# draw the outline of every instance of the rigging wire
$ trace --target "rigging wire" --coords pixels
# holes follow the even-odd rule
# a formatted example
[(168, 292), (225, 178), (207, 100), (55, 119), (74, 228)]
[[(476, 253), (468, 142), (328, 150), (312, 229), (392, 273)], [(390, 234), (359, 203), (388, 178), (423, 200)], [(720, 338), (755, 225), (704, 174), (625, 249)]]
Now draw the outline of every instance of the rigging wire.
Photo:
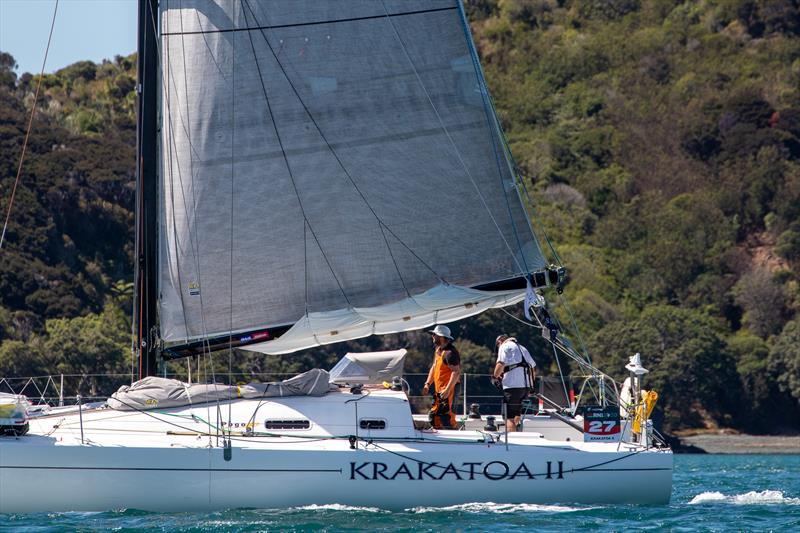
[[(198, 373), (200, 372), (202, 359), (203, 381), (208, 382), (208, 375), (211, 374), (211, 381), (216, 383), (216, 374), (208, 340), (208, 331), (206, 321), (202, 287), (199, 295), (202, 338), (202, 350), (198, 357)], [(192, 215), (192, 225), (195, 229), (193, 240), (190, 226), (189, 233), (189, 241), (199, 282), (201, 275), (199, 252), (199, 235), (197, 229), (197, 202), (193, 181), (191, 185)], [(172, 110), (171, 100), (168, 96), (164, 102), (166, 108), (168, 149), (177, 152), (177, 147), (172, 125), (174, 116)], [(166, 73), (160, 61), (157, 67), (162, 71), (161, 82), (161, 88), (164, 94), (169, 95), (169, 82), (171, 81), (176, 92), (175, 78), (172, 74), (172, 64), (168, 57)], [(149, 16), (153, 31), (156, 36), (155, 42), (158, 57), (163, 57), (158, 26), (152, 8), (148, 7)], [(178, 105), (177, 113), (178, 119), (183, 129), (192, 152), (197, 154), (191, 139), (190, 129), (184, 121)], [(178, 180), (184, 205), (184, 210), (188, 211), (186, 203), (185, 189), (180, 160), (176, 160)], [(185, 304), (181, 286), (179, 291), (187, 337), (189, 335), (188, 326), (186, 322)], [(177, 235), (177, 226), (173, 223), (172, 231), (177, 253), (178, 240)], [(171, 185), (173, 180), (172, 158), (170, 158), (169, 173)], [(193, 159), (190, 153), (190, 178), (194, 175)], [(184, 83), (186, 83), (186, 63), (184, 59), (182, 66), (184, 75)], [(185, 43), (181, 39), (182, 55), (185, 59)], [(207, 404), (207, 413), (210, 419), (210, 405)], [(169, 54), (169, 43), (165, 51)], [(174, 221), (175, 212), (173, 208), (172, 216)], [(209, 434), (209, 445), (212, 438)], [(188, 114), (188, 99), (186, 105)], [(180, 17), (182, 27), (183, 19)], [(189, 118), (187, 113), (186, 122)]]
[[(189, 235), (189, 241), (192, 246), (192, 256), (195, 260), (198, 280), (201, 276), (199, 256), (199, 236), (197, 230), (197, 202), (193, 182), (191, 187), (192, 199), (192, 216), (193, 224), (190, 228)], [(177, 150), (175, 137), (172, 133), (173, 117), (171, 99), (167, 98), (164, 103), (166, 108), (169, 144), (169, 151)], [(210, 347), (208, 343), (208, 334), (205, 316), (202, 290), (199, 295), (200, 301), (200, 312), (203, 347), (203, 353), (210, 354)], [(176, 92), (177, 90), (172, 73), (172, 63), (167, 59), (167, 69), (165, 73), (162, 67), (162, 91), (169, 96), (169, 83), (165, 78), (171, 81)], [(184, 211), (189, 212), (186, 203), (186, 198), (183, 193), (184, 189), (183, 175), (179, 159), (175, 163), (177, 168), (178, 182), (181, 189), (181, 195), (184, 200)], [(192, 152), (197, 153), (191, 140), (190, 131), (183, 119), (179, 106), (177, 112), (179, 121), (186, 135)], [(152, 10), (148, 9), (154, 33), (159, 36), (158, 27)], [(172, 229), (176, 247), (178, 246), (177, 227), (174, 223)], [(185, 318), (185, 304), (182, 291), (180, 291), (182, 310)], [(161, 49), (156, 38), (156, 45), (158, 56), (162, 56)], [(190, 176), (193, 177), (193, 161), (190, 156)], [(213, 365), (211, 365), (212, 380), (216, 380)], [(172, 161), (170, 161), (170, 183), (172, 183)], [(186, 62), (183, 63), (184, 79), (186, 79)], [(195, 227), (193, 243), (191, 227)], [(172, 212), (173, 220), (176, 213)], [(187, 336), (189, 335), (187, 326)], [(167, 53), (169, 53), (167, 45)]]
[[(555, 342), (547, 340), (552, 344), (554, 350), (558, 350), (576, 363), (581, 370), (595, 379), (609, 380), (613, 386), (612, 390), (618, 398), (617, 385), (615, 380), (592, 365), (590, 361), (574, 350), (567, 339), (559, 335)], [(532, 328), (543, 331), (546, 329), (540, 322), (538, 325), (519, 318), (508, 311), (504, 308), (500, 308), (500, 310), (514, 320)], [(534, 312), (534, 316), (538, 320), (538, 316)]]
[[(276, 53), (265, 32), (265, 28), (259, 22), (249, 0), (242, 0), (249, 10), (267, 46), (301, 106), (332, 155), (354, 189), (374, 217), (396, 240), (441, 281), (446, 283), (442, 276), (438, 273), (399, 237), (394, 232), (382, 219), (371, 205), (351, 174), (347, 169), (337, 152), (324, 133), (292, 81), (283, 64)], [(399, 275), (399, 266), (395, 262), (395, 267)], [(384, 238), (386, 246), (390, 247), (388, 241)], [(252, 33), (249, 29), (248, 36)]]
[[(185, 133), (190, 150), (189, 157), (189, 175), (191, 182), (192, 204), (196, 205), (194, 186), (194, 164), (195, 156), (201, 159), (192, 142), (191, 121), (189, 99), (185, 97), (185, 122), (179, 106), (178, 110), (179, 120)], [(197, 357), (197, 375), (204, 383), (208, 381), (208, 363), (207, 359), (211, 357), (210, 353), (210, 347), (207, 342), (202, 345), (203, 349)], [(199, 250), (199, 239), (197, 229), (197, 218), (196, 210), (193, 211), (194, 240), (190, 227), (188, 238), (198, 274), (198, 284), (200, 279)], [(187, 60), (183, 18), (181, 14), (179, 21), (181, 34), (180, 41), (184, 89), (188, 94)], [(221, 77), (225, 78), (224, 73), (217, 62), (212, 53), (204, 34), (202, 39)], [(202, 296), (200, 300), (201, 308), (201, 321), (204, 338), (207, 331), (205, 323), (205, 312), (202, 306)], [(185, 209), (185, 197), (182, 176), (179, 172), (179, 181)], [(185, 331), (189, 332), (188, 320), (184, 311), (183, 316)], [(185, 310), (184, 295), (181, 289), (180, 294), (182, 310)], [(179, 265), (178, 270), (179, 286), (183, 287)], [(187, 361), (189, 373), (191, 370), (191, 356)], [(182, 13), (184, 5), (182, 0), (180, 0), (179, 7)], [(174, 210), (173, 206), (173, 228), (176, 228)], [(195, 15), (199, 24), (199, 11), (195, 10)], [(202, 368), (202, 377), (201, 379), (201, 359), (206, 363)], [(177, 234), (175, 235), (176, 249), (178, 244)], [(210, 418), (210, 408), (207, 408), (207, 413)], [(167, 69), (171, 71), (171, 61)], [(180, 260), (176, 252), (176, 261)], [(178, 161), (179, 171), (181, 166)], [(174, 200), (174, 194), (170, 198)], [(172, 142), (169, 148), (172, 149)]]
[[(524, 273), (529, 275), (530, 271), (513, 214), (510, 202), (503, 181), (503, 175), (500, 160), (500, 155), (497, 149), (497, 140), (492, 131), (492, 124), (499, 137), (500, 124), (495, 110), (488, 100), (488, 88), (483, 78), (482, 71), (475, 47), (470, 34), (463, 6), (459, 3), (459, 15), (468, 45), (469, 53), (474, 68), (482, 99), (484, 104), (483, 108), (487, 123), (487, 130), (495, 157), (498, 178), (507, 209), (511, 225), (525, 269)], [(510, 152), (504, 151), (503, 155), (512, 181), (515, 182), (513, 159), (510, 159)], [(535, 241), (535, 236), (529, 224), (529, 230)]]
[(17, 188), (20, 180), (33, 121), (35, 113), (45, 68), (57, 15), (59, 0), (56, 0), (54, 7), (52, 19), (47, 43), (40, 73), (38, 80), (34, 98), (20, 157), (16, 176), (12, 190), (2, 231), (0, 235), (0, 251), (2, 248), (11, 214)]
[(470, 171), (448, 128), (446, 126), (412, 59), (392, 19), (389, 14), (384, 2), (381, 0), (385, 13), (385, 17), (389, 23), (397, 40), (398, 41), (420, 87), (423, 91), (438, 122), (440, 127), (448, 140), (453, 149), (455, 155), (466, 176), (475, 189), (481, 202), (507, 248), (520, 271), (527, 272), (527, 266), (524, 268), (515, 255), (512, 248), (501, 229), (485, 198)]
[(551, 342), (553, 350), (554, 357), (556, 361), (564, 392), (565, 398), (568, 402), (570, 397), (568, 392), (564, 375), (558, 355), (558, 351), (556, 347), (555, 343)]
[[(282, 137), (277, 126), (261, 68), (256, 51), (252, 34), (249, 30), (247, 33), (253, 54), (255, 63), (265, 102), (276, 137), (298, 204), (304, 223), (304, 234), (307, 226), (323, 257), (342, 295), (350, 307), (351, 303), (338, 276), (334, 270), (333, 266), (307, 216), (299, 190), (296, 183), (295, 177), (284, 146)], [(266, 36), (261, 32), (279, 67), (280, 63)], [(246, 25), (248, 23), (247, 10), (243, 10)], [(255, 16), (248, 2), (247, 6), (250, 10), (252, 16)], [(285, 79), (291, 84), (284, 70)], [(306, 280), (308, 266), (306, 256)], [(306, 281), (306, 291), (308, 290)], [(306, 308), (308, 303), (306, 300)]]
[[(185, 189), (181, 164), (180, 160), (172, 156), (173, 152), (177, 154), (177, 147), (173, 130), (173, 117), (169, 86), (171, 81), (176, 94), (177, 90), (172, 72), (172, 63), (168, 59), (166, 72), (162, 71), (162, 89), (167, 98), (163, 100), (167, 113), (167, 136), (169, 140), (167, 148), (170, 154), (169, 169), (170, 188), (174, 191), (173, 180), (173, 159), (177, 169), (178, 183), (186, 212), (190, 212), (186, 203)], [(191, 154), (189, 158), (190, 172), (190, 187), (192, 195), (192, 224), (189, 228), (189, 242), (199, 282), (201, 275), (199, 255), (199, 238), (197, 230), (197, 203), (195, 195), (193, 179), (194, 175), (193, 159)], [(179, 294), (186, 333), (189, 337), (189, 329), (186, 314), (186, 307), (182, 287), (179, 246), (176, 223), (174, 192), (170, 196), (172, 222), (172, 229), (179, 285)], [(190, 128), (185, 124), (179, 105), (177, 111), (178, 119), (183, 129), (192, 152), (197, 153), (192, 142)], [(202, 336), (207, 341), (207, 330), (203, 302), (202, 289), (199, 295), (200, 301)], [(185, 86), (186, 80), (185, 45), (181, 39), (182, 54), (185, 59), (182, 66)], [(157, 27), (153, 13), (150, 12), (154, 32), (158, 35)], [(170, 54), (168, 40), (165, 51), (168, 58)], [(188, 99), (186, 103), (187, 111), (186, 121), (188, 121)], [(183, 22), (181, 16), (180, 21), (182, 26)]]
[[(266, 437), (298, 439), (294, 441), (278, 441), (274, 443), (296, 444), (302, 442), (313, 442), (349, 439), (355, 437), (366, 445), (419, 464), (429, 464), (431, 468), (450, 468), (431, 463), (383, 447), (371, 438), (358, 437), (354, 435), (309, 436), (276, 434), (267, 432), (253, 433), (253, 436), (230, 437), (231, 430), (227, 430), (229, 434), (229, 440), (248, 442), (254, 437)], [(185, 415), (148, 411), (127, 403), (123, 400), (116, 398), (119, 402), (135, 412), (147, 416), (165, 424), (199, 436), (212, 435), (210, 431), (205, 434), (188, 427), (161, 418), (157, 415), (185, 418)], [(562, 470), (562, 474), (593, 471), (593, 469), (620, 461), (647, 451), (644, 447), (638, 450), (632, 450), (624, 455), (594, 464), (581, 467)], [(442, 439), (408, 438), (403, 437), (393, 438), (384, 438), (379, 441), (392, 442), (426, 442), (431, 443), (440, 442), (448, 444), (486, 445), (486, 434), (478, 431), (485, 438), (474, 441), (448, 442)], [(192, 421), (201, 422), (218, 433), (227, 431), (198, 416), (191, 414)], [(566, 448), (531, 444), (525, 445), (538, 448), (575, 450), (572, 446)], [(548, 471), (539, 473), (529, 473), (533, 476), (541, 476), (548, 475)], [(58, 429), (75, 424), (62, 424), (63, 420), (57, 424)], [(470, 473), (470, 471), (454, 468), (457, 472)], [(499, 440), (493, 440), (489, 443), (499, 444)], [(131, 431), (117, 429), (115, 431)]]
[[(563, 267), (561, 259), (549, 238), (541, 221), (524, 180), (520, 177), (521, 173), (511, 151), (510, 146), (504, 132), (498, 122), (497, 127), (502, 144), (509, 161), (513, 168), (512, 174), (517, 181), (517, 185), (521, 186), (527, 200), (527, 204), (534, 213), (534, 217), (529, 217), (529, 224), (531, 224), (531, 230), (536, 240), (536, 233), (533, 229), (531, 219), (536, 220), (539, 226), (539, 230), (544, 238), (556, 264)], [(491, 94), (488, 90), (488, 85), (483, 74), (482, 69), (479, 70), (483, 87), (486, 87), (486, 95), (494, 115), (497, 119), (498, 116), (497, 109)], [(519, 196), (519, 187), (516, 188)], [(541, 248), (537, 238), (537, 244)], [(520, 202), (522, 198), (520, 194)]]
[[(201, 277), (201, 272), (199, 256), (199, 235), (197, 231), (198, 224), (197, 219), (197, 201), (193, 181), (193, 160), (190, 155), (189, 161), (190, 165), (190, 176), (192, 180), (190, 189), (192, 194), (192, 224), (189, 228), (189, 241), (192, 246), (192, 256), (195, 261), (198, 279)], [(166, 107), (169, 144), (169, 150), (177, 152), (177, 147), (172, 125), (173, 119), (172, 107), (170, 103), (171, 99), (167, 98), (165, 102)], [(208, 343), (208, 330), (205, 318), (202, 290), (199, 294), (200, 302), (200, 312), (203, 347), (203, 353), (210, 353), (210, 347)], [(169, 83), (166, 79), (171, 81), (173, 89), (178, 92), (172, 73), (172, 66), (171, 61), (167, 60), (167, 69), (165, 73), (162, 69), (162, 91), (169, 96)], [(177, 109), (178, 120), (186, 136), (191, 150), (199, 159), (199, 155), (191, 139), (190, 129), (184, 121), (179, 105)], [(177, 168), (178, 182), (184, 202), (184, 211), (189, 212), (186, 202), (184, 183), (180, 160), (176, 160), (175, 164)], [(172, 230), (176, 248), (176, 258), (178, 245), (177, 230), (177, 225), (173, 224)], [(153, 12), (149, 9), (151, 22), (155, 33), (159, 35)], [(179, 289), (184, 320), (186, 319), (185, 306), (182, 292)], [(186, 83), (186, 65), (185, 60), (182, 66), (184, 75), (184, 83)], [(170, 165), (170, 183), (172, 183), (172, 159)], [(162, 56), (160, 48), (156, 39), (156, 46), (158, 50), (158, 55)], [(216, 380), (212, 364), (212, 379)], [(169, 55), (169, 46), (167, 45), (166, 51)], [(182, 52), (185, 59), (185, 48)], [(186, 333), (189, 337), (188, 325)], [(187, 101), (187, 112), (188, 114), (188, 99)], [(181, 44), (184, 49), (183, 39)], [(196, 231), (191, 231), (192, 226)], [(194, 234), (194, 242), (191, 238)], [(190, 120), (187, 115), (186, 121)], [(174, 220), (174, 210), (172, 214)]]
[[(228, 385), (233, 386), (232, 360), (233, 356), (233, 301), (234, 279), (234, 253), (235, 231), (234, 221), (235, 211), (235, 164), (236, 102), (236, 40), (234, 36), (231, 45), (232, 50), (231, 59), (231, 118), (232, 122), (231, 129), (230, 196), (231, 200), (230, 217), (230, 230), (229, 247), (230, 251), (229, 264), (230, 271), (229, 280), (229, 324), (228, 347)], [(229, 434), (232, 420), (232, 387), (229, 387), (228, 418)], [(233, 13), (233, 19), (236, 20), (236, 3), (232, 5)]]
[[(175, 196), (174, 191), (169, 197), (172, 208), (171, 213), (173, 233), (173, 238), (175, 249), (176, 272), (178, 280), (179, 289), (178, 293), (180, 298), (184, 328), (188, 337), (189, 331), (188, 320), (186, 314), (186, 304), (183, 289), (183, 280), (179, 247), (179, 241), (176, 229), (177, 223), (175, 212)], [(191, 129), (186, 124), (190, 122), (188, 99), (185, 99), (186, 115), (186, 123), (184, 122), (180, 107), (178, 106), (179, 121), (183, 127), (190, 148), (189, 161), (189, 175), (192, 188), (192, 196), (194, 201), (194, 188), (193, 184), (194, 170), (194, 147), (191, 136)], [(167, 100), (166, 104), (168, 109), (170, 142), (168, 148), (170, 153), (169, 166), (170, 185), (172, 185), (173, 173), (173, 148), (177, 152), (172, 134), (172, 117), (169, 92), (165, 91), (167, 95)], [(188, 228), (188, 238), (191, 254), (195, 261), (199, 279), (199, 242), (197, 242), (197, 231), (196, 218), (194, 218), (194, 241), (192, 237), (192, 227)], [(181, 39), (180, 39), (184, 88), (188, 90), (188, 84), (186, 72), (186, 60), (185, 43), (183, 33), (183, 17), (179, 16), (179, 20), (181, 31)], [(184, 205), (184, 210), (187, 211), (180, 161), (176, 161), (178, 180)], [(169, 80), (173, 80), (171, 65), (171, 61), (167, 60), (168, 65), (166, 76)], [(166, 39), (165, 46), (166, 57), (170, 58), (170, 40)], [(167, 19), (167, 33), (169, 33), (169, 19)], [(179, 6), (183, 10), (183, 0), (181, 0)], [(193, 212), (193, 218), (197, 214)], [(169, 85), (168, 81), (165, 85)]]
[[(417, 76), (419, 82), (428, 97), (429, 101), (431, 104), (441, 123), (441, 118), (438, 114), (438, 111), (433, 103), (429, 94), (428, 94), (426, 89), (422, 83), (420, 78), (413, 63), (410, 58), (404, 44), (402, 40), (397, 33), (397, 29), (394, 26), (393, 21), (392, 23), (390, 19), (390, 23), (405, 53), (407, 58), (411, 64), (414, 71)], [(287, 74), (283, 68), (283, 66), (272, 48), (272, 47), (263, 31), (261, 32), (264, 37), (266, 43), (275, 57), (276, 62), (277, 62), (279, 67), (283, 70), (287, 81), (292, 87), (299, 100), (299, 94), (297, 94), (297, 90), (289, 79)], [(363, 194), (358, 188), (352, 178), (344, 167), (337, 154), (333, 150), (333, 148), (329, 146), (331, 151), (334, 156), (339, 162), (342, 169), (347, 175), (353, 185), (362, 197), (369, 208), (372, 210), (372, 208), (367, 201)], [(488, 99), (488, 104), (491, 105), (492, 110), (494, 110), (494, 105), (492, 101), (491, 102), (491, 97), (486, 89), (485, 79), (484, 81), (481, 76), (479, 76), (479, 82), (483, 81), (481, 85), (482, 89), (482, 92), (483, 97)], [(301, 106), (302, 104), (309, 117), (314, 123), (317, 128), (319, 133), (327, 144), (327, 139), (325, 139), (324, 135), (320, 129), (313, 116), (311, 116), (310, 112), (307, 108), (302, 100), (300, 100)], [(507, 141), (502, 133), (502, 130), (500, 130), (501, 139), (503, 144), (503, 147), (507, 153), (507, 156), (510, 157), (510, 151), (508, 148)], [(384, 226), (396, 239), (397, 237), (385, 224), (377, 216), (377, 214), (375, 214), (378, 219), (379, 225), (382, 235)], [(548, 245), (550, 245), (552, 253), (553, 253), (556, 260), (560, 262), (560, 260), (557, 255), (548, 238)], [(230, 344), (231, 337), (229, 335), (229, 374), (230, 374), (230, 359), (232, 351), (232, 347)], [(512, 225), (514, 225), (514, 230), (517, 237), (518, 243), (519, 245), (519, 237), (516, 231), (516, 227), (514, 224), (513, 216), (512, 218)], [(252, 10), (252, 8), (247, 1), (247, 6), (250, 10), (253, 17), (255, 18), (255, 14)], [(391, 255), (391, 248), (388, 243), (388, 241), (384, 233), (384, 238)], [(452, 143), (453, 141), (452, 137), (450, 137), (449, 133), (443, 125), (442, 126), (450, 139)], [(256, 64), (259, 69), (259, 74), (261, 78), (260, 66), (256, 57)], [(252, 40), (252, 35), (249, 34), (252, 32), (248, 32), (251, 41), (251, 45), (254, 49), (254, 46)], [(493, 145), (496, 155), (497, 155), (496, 149), (496, 145), (494, 143), (494, 137), (492, 137)], [(527, 196), (527, 189), (523, 181), (521, 184), (525, 191)], [(405, 289), (405, 283), (400, 274), (398, 267), (398, 273), (403, 284)], [(186, 70), (185, 59), (184, 60), (184, 78), (186, 74)], [(397, 264), (395, 260), (392, 253), (392, 259), (395, 265), (397, 269)], [(512, 172), (512, 177), (518, 178), (513, 171)], [(506, 245), (510, 251), (510, 246), (506, 240)], [(398, 239), (402, 245), (407, 247), (399, 238)], [(264, 85), (263, 78), (262, 79), (262, 87), (265, 91)], [(513, 164), (513, 159), (510, 159), (508, 163)], [(525, 261), (524, 253), (520, 255), (522, 255), (522, 260)], [(243, 10), (246, 18), (247, 16), (246, 10)], [(485, 110), (488, 119), (489, 112)], [(232, 315), (232, 303), (231, 304), (230, 311)], [(506, 194), (506, 201), (508, 204), (508, 199)], [(528, 198), (529, 202), (532, 206), (529, 196)], [(495, 220), (495, 226), (499, 228)], [(583, 345), (583, 341), (581, 337), (580, 341)], [(460, 160), (460, 153), (456, 153), (459, 157)], [(502, 235), (505, 242), (505, 237), (503, 236), (501, 231), (501, 237)], [(497, 117), (495, 115), (495, 122), (497, 121)], [(520, 253), (522, 252), (521, 245), (520, 246)], [(231, 248), (231, 255), (233, 254), (233, 250)], [(308, 303), (306, 298), (306, 309)], [(183, 22), (181, 17), (181, 27)], [(343, 293), (347, 300), (347, 295)], [(384, 5), (384, 10), (386, 10), (385, 3)], [(181, 36), (183, 42), (183, 33)], [(232, 289), (231, 291), (231, 300), (232, 298)], [(186, 129), (185, 123), (183, 128)], [(495, 158), (499, 160), (499, 156)], [(231, 213), (231, 217), (233, 217), (233, 213)], [(309, 228), (313, 232), (313, 228)], [(580, 333), (578, 330), (578, 334), (580, 337)], [(184, 52), (184, 59), (185, 57), (185, 50)], [(305, 224), (304, 226), (304, 233), (305, 231)], [(518, 261), (515, 256), (514, 259)], [(233, 282), (231, 278), (231, 285)], [(213, 364), (212, 366), (212, 373), (213, 371)], [(232, 322), (232, 316), (231, 317), (231, 324)], [(255, 23), (258, 23), (257, 19)], [(254, 56), (255, 54), (255, 48), (254, 50)], [(475, 59), (473, 56), (473, 62)], [(273, 120), (273, 126), (274, 124), (274, 118)], [(180, 123), (183, 123), (182, 119)], [(307, 219), (305, 223), (308, 223)], [(545, 232), (545, 238), (547, 238)], [(230, 376), (229, 379), (233, 379)], [(478, 189), (479, 194), (480, 196), (480, 192)], [(495, 124), (498, 126), (499, 130), (499, 125)], [(190, 140), (190, 145), (192, 144)], [(517, 167), (514, 165), (515, 169)], [(334, 272), (334, 277), (336, 276)], [(245, 2), (248, 0), (244, 0)], [(333, 272), (331, 268), (332, 274)], [(535, 233), (534, 238), (535, 240)], [(288, 167), (288, 161), (287, 164)], [(527, 266), (526, 269), (527, 272)], [(585, 351), (585, 345), (584, 348)]]
[[(517, 192), (521, 202), (520, 185), (523, 191), (529, 207), (533, 212), (534, 216), (527, 218), (532, 234), (541, 250), (531, 219), (535, 220), (539, 227), (539, 231), (544, 239), (556, 265), (563, 266), (562, 261), (547, 233), (537, 211), (525, 181), (520, 176), (519, 168), (514, 158), (509, 145), (508, 140), (498, 122), (498, 116), (496, 106), (488, 88), (483, 71), (477, 58), (477, 52), (469, 32), (465, 14), (461, 5), (460, 11), (465, 30), (470, 42), (473, 60), (477, 63), (476, 67), (480, 80), (483, 94), (492, 110), (496, 123), (497, 131), (502, 143), (507, 159), (512, 167), (511, 173), (517, 184)], [(598, 371), (591, 365), (588, 349), (570, 307), (563, 295), (559, 293), (559, 300), (567, 312), (570, 322), (580, 346), (587, 364), (596, 372)], [(558, 324), (558, 318), (553, 314), (554, 318)]]
[(563, 294), (559, 294), (558, 297), (562, 307), (566, 310), (569, 321), (576, 334), (576, 337), (581, 347), (582, 355), (589, 361), (590, 361), (589, 357), (588, 348), (587, 348), (574, 315), (566, 300), (563, 296)]

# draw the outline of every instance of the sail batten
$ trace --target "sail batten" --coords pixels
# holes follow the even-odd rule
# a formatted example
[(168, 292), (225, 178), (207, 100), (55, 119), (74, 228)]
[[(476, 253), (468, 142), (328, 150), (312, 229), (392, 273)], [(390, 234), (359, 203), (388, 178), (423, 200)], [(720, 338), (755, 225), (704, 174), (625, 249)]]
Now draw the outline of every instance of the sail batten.
[[(473, 310), (471, 287), (522, 276), (545, 265), (527, 220), (463, 25), (459, 3), (452, 0), (408, 1), (162, 0), (160, 6), (162, 65), (162, 122), (160, 272), (160, 322), (162, 338), (170, 344), (274, 325), (297, 324), (282, 337), (287, 351), (319, 344), (317, 325), (329, 317), (349, 317), (342, 337), (424, 327), (439, 314), (462, 317)], [(412, 314), (407, 305), (442, 287), (452, 287), (437, 309), (425, 307)], [(476, 299), (483, 306), (505, 305), (518, 296), (491, 293)], [(380, 320), (364, 319), (363, 308), (384, 317)]]

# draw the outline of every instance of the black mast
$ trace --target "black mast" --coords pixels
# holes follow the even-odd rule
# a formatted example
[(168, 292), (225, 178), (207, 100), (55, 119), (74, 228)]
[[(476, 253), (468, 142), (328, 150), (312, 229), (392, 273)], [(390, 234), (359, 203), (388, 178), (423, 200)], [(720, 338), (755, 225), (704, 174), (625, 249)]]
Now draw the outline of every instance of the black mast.
[(158, 17), (158, 0), (139, 0), (138, 31), (138, 99), (137, 122), (136, 237), (134, 318), (135, 353), (138, 353), (139, 365), (138, 371), (140, 379), (157, 373), (159, 360), (156, 310), (157, 296), (157, 146), (158, 125), (157, 120), (158, 60), (157, 25)]

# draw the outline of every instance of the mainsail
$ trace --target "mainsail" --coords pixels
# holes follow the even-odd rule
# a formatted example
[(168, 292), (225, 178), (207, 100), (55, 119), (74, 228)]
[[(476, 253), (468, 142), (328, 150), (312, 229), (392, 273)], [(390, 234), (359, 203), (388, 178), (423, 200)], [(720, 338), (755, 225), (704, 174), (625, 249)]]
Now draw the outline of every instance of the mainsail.
[(247, 348), (268, 353), (279, 353), (381, 333), (410, 330), (457, 319), (523, 299), (524, 290), (478, 290), (490, 283), (522, 277), (546, 267), (523, 207), (505, 145), (485, 85), (459, 0), (162, 0), (159, 4), (161, 113), (159, 245), (160, 338), (173, 346), (205, 338), (290, 326), (285, 334)]

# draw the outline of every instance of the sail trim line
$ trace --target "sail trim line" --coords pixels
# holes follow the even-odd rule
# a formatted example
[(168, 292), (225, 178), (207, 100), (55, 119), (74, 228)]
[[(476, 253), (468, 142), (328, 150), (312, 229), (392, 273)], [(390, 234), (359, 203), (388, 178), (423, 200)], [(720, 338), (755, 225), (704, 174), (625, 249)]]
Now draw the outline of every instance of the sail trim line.
[[(387, 15), (380, 15), (376, 15), (338, 19), (278, 25), (269, 25), (241, 28), (222, 29), (181, 32), (162, 33), (161, 36), (184, 35), (197, 35), (217, 33), (233, 33), (247, 31), (287, 28), (331, 24), (386, 18)], [(392, 17), (415, 15), (454, 10), (459, 8), (455, 6), (443, 8), (436, 8), (398, 13), (388, 15)]]

